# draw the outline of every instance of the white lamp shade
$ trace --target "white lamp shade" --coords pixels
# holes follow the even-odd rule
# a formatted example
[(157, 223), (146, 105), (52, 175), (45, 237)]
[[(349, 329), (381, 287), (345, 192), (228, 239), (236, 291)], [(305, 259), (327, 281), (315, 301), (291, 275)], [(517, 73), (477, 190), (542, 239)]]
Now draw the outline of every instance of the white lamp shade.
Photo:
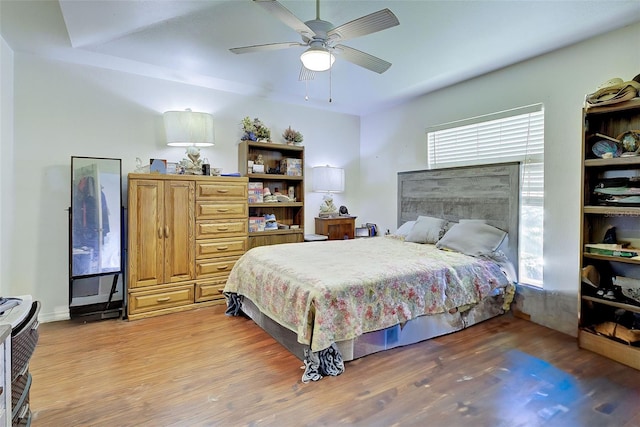
[(318, 192), (330, 192), (335, 193), (344, 191), (345, 181), (344, 169), (327, 166), (313, 167), (313, 191)]
[(168, 146), (210, 146), (214, 145), (214, 133), (213, 118), (209, 113), (195, 112), (188, 110), (183, 111), (166, 111), (163, 116)]
[(335, 56), (332, 54), (325, 48), (317, 46), (312, 46), (301, 54), (300, 58), (305, 68), (309, 70), (319, 72), (326, 71), (331, 68), (331, 67), (335, 61)]

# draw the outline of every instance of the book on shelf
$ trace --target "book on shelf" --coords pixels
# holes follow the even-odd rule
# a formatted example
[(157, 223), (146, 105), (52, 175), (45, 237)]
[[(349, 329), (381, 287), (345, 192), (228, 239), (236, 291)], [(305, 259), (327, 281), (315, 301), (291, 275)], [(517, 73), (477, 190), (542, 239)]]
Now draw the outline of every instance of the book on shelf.
[(585, 244), (585, 248), (586, 252), (599, 255), (613, 256), (629, 258), (637, 257), (640, 253), (640, 249), (630, 247), (626, 244), (614, 244), (596, 243), (591, 244)]

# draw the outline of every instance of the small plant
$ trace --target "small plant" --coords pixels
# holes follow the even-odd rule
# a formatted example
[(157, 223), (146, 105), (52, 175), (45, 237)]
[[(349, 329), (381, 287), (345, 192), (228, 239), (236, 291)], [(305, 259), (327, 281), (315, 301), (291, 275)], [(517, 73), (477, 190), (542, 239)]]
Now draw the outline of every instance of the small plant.
[(303, 136), (300, 132), (293, 129), (292, 129), (290, 125), (283, 133), (283, 137), (286, 142), (300, 144), (303, 140)]
[(256, 128), (256, 136), (258, 140), (262, 140), (269, 141), (271, 140), (270, 129), (265, 126), (256, 118), (255, 120), (254, 118), (254, 125)]
[(244, 140), (249, 140), (253, 141), (262, 140), (270, 141), (270, 129), (265, 126), (262, 121), (257, 118), (251, 119), (248, 116), (243, 118), (241, 123), (244, 134), (241, 139)]

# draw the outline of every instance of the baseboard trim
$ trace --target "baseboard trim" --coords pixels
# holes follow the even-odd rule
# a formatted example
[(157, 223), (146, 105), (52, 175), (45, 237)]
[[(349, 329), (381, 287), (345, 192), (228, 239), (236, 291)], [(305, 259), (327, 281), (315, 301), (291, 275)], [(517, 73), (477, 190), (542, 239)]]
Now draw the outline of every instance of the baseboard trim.
[(70, 320), (69, 309), (55, 312), (50, 313), (46, 313), (40, 312), (38, 318), (39, 322), (44, 323), (59, 321)]

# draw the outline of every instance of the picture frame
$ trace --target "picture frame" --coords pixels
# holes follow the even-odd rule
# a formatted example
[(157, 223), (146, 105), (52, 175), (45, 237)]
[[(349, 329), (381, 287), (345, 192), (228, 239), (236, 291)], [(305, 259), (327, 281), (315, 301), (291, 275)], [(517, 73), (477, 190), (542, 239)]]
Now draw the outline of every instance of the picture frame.
[(154, 158), (150, 159), (150, 173), (165, 174), (167, 173), (167, 163), (166, 159), (152, 159)]

